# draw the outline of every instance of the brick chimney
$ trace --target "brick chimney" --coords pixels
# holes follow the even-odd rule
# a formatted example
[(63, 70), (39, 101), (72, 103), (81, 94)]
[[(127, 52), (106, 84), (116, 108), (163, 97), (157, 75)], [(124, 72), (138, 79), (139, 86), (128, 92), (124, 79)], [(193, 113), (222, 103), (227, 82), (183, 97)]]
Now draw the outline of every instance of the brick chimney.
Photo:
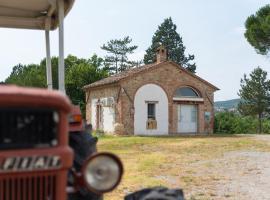
[(157, 48), (156, 55), (156, 62), (158, 63), (162, 62), (167, 61), (167, 51), (165, 47), (166, 46), (161, 45), (161, 46)]

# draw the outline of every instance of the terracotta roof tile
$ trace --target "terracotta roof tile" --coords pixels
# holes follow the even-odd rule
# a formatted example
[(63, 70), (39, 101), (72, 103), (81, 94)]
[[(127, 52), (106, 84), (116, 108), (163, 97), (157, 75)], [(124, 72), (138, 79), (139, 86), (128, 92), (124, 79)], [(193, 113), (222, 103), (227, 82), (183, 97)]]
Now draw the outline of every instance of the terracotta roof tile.
[(84, 86), (83, 89), (85, 90), (89, 88), (92, 88), (100, 86), (107, 85), (119, 82), (119, 81), (128, 77), (132, 75), (136, 74), (140, 72), (145, 71), (154, 67), (157, 67), (167, 62), (167, 63), (171, 63), (173, 65), (178, 67), (190, 75), (200, 80), (208, 85), (212, 87), (216, 90), (219, 90), (219, 88), (218, 88), (207, 81), (192, 73), (186, 69), (174, 62), (170, 61), (163, 61), (165, 62), (156, 63), (145, 65), (138, 67), (132, 68), (123, 72), (111, 76), (100, 80), (88, 85)]
[(160, 64), (154, 63), (155, 64), (150, 64), (137, 67), (133, 68), (130, 69), (125, 71), (108, 77), (100, 80), (88, 85), (84, 86), (83, 89), (86, 89), (101, 86), (109, 84), (115, 83), (125, 78), (137, 73), (148, 69)]

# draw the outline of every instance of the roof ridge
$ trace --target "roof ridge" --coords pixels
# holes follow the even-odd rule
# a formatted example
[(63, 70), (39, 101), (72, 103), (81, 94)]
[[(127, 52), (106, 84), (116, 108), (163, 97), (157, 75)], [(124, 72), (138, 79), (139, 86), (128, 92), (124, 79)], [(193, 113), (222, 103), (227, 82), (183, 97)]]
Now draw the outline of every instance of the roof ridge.
[(161, 65), (165, 63), (169, 63), (177, 67), (181, 70), (182, 70), (191, 76), (203, 82), (213, 88), (217, 90), (219, 90), (219, 88), (218, 88), (209, 82), (205, 80), (197, 75), (191, 72), (182, 66), (173, 61), (162, 61), (164, 62), (154, 63), (148, 64), (137, 67), (134, 67), (125, 71), (122, 72), (102, 79), (93, 83), (87, 85), (82, 88), (85, 90), (89, 88), (93, 88), (96, 87), (110, 84), (119, 82), (119, 81), (124, 79), (130, 76), (144, 71), (145, 70), (153, 68), (151, 67), (156, 67)]
[[(108, 84), (115, 83), (119, 81), (124, 79), (133, 74), (135, 74), (149, 68), (150, 67), (156, 66), (162, 63), (151, 63), (152, 64), (148, 64), (136, 67), (131, 68), (127, 70), (121, 72), (117, 74), (112, 75), (97, 81), (90, 84), (84, 86), (83, 89), (92, 88), (90, 87), (95, 87)], [(163, 63), (165, 62), (161, 62)], [(132, 73), (133, 72), (135, 73)]]

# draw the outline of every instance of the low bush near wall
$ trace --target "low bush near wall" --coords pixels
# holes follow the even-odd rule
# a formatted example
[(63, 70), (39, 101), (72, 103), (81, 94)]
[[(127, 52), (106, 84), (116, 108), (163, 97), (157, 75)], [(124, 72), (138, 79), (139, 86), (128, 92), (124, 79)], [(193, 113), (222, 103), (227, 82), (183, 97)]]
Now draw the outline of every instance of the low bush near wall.
[[(258, 121), (255, 117), (245, 116), (241, 116), (241, 115), (230, 112), (220, 112), (215, 115), (215, 121), (214, 132), (217, 133), (238, 134), (252, 134), (257, 133), (258, 125)], [(263, 133), (266, 133), (270, 134), (270, 120), (268, 119), (264, 119), (263, 122)]]
[(263, 133), (267, 133), (270, 134), (270, 120), (267, 120), (263, 122)]

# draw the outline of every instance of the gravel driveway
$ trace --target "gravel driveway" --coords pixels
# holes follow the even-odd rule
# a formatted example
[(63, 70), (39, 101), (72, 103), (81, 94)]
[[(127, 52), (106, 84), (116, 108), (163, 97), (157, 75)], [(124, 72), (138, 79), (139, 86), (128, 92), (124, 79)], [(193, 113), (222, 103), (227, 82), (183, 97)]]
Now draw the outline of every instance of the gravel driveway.
[[(206, 163), (197, 163), (198, 165), (207, 164), (212, 166), (206, 170), (198, 172), (198, 176), (208, 176), (216, 177), (215, 179), (205, 183), (206, 184), (200, 187), (193, 188), (187, 197), (187, 199), (216, 199), (254, 200), (270, 200), (270, 152), (260, 152), (252, 150), (247, 150), (243, 151), (236, 151), (225, 153), (223, 157), (216, 160), (202, 161)], [(251, 139), (258, 140), (268, 141), (270, 145), (270, 135), (253, 135)], [(203, 196), (206, 194), (207, 192), (208, 196)], [(200, 194), (202, 194), (201, 198), (200, 198)]]

